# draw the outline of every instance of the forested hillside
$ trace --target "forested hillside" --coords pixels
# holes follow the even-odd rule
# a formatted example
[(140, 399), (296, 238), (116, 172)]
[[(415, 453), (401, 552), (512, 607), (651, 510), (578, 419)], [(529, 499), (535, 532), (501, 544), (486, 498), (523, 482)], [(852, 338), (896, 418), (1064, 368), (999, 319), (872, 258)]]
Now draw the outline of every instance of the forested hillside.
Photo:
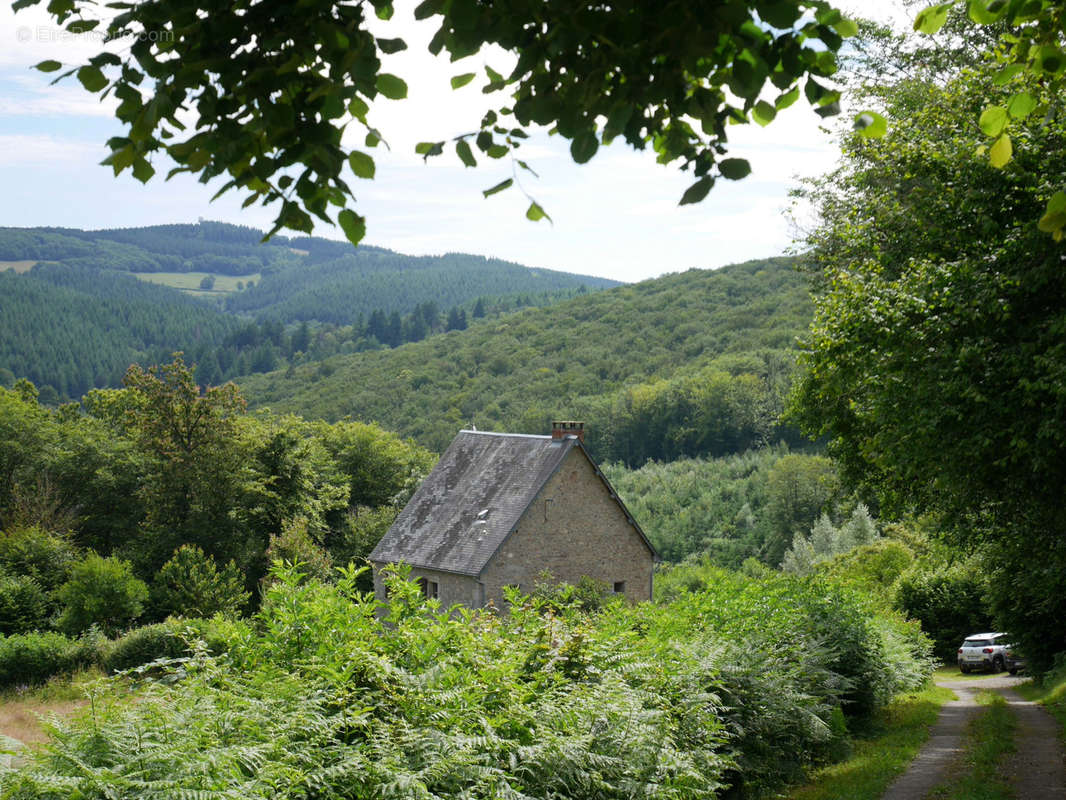
[(174, 225), (97, 231), (0, 228), (0, 273), (5, 291), (0, 299), (0, 386), (24, 376), (38, 385), (46, 402), (76, 398), (93, 387), (116, 386), (131, 362), (147, 365), (180, 350), (201, 366), (200, 379), (211, 383), (304, 360), (416, 341), (441, 331), (466, 327), (470, 319), (502, 313), (524, 306), (543, 305), (614, 284), (610, 280), (537, 269), (472, 255), (412, 257), (377, 248), (310, 238), (277, 237), (263, 244), (261, 230), (203, 221), (196, 225)]
[(0, 272), (0, 372), (6, 371), (0, 384), (10, 385), (15, 377), (26, 377), (43, 388), (46, 401), (55, 402), (60, 396), (77, 397), (94, 387), (118, 386), (129, 363), (161, 362), (175, 349), (191, 352), (221, 342), (240, 327), (240, 320), (172, 290), (140, 281), (127, 274), (59, 264), (41, 264), (28, 273)]
[(809, 322), (811, 310), (805, 285), (791, 258), (747, 262), (713, 271), (693, 270), (585, 296), (546, 308), (533, 309), (389, 351), (367, 352), (240, 380), (252, 404), (321, 418), (374, 420), (439, 452), (463, 426), (543, 434), (552, 418), (575, 417), (589, 422), (589, 444), (599, 459), (638, 464), (650, 458), (667, 460), (685, 455), (733, 453), (793, 435), (780, 427), (780, 414), (792, 374), (794, 341)]
[(376, 310), (409, 312), (422, 302), (432, 301), (443, 307), (468, 304), (478, 297), (525, 294), (539, 296), (566, 289), (597, 288), (618, 285), (616, 281), (540, 269), (532, 269), (501, 260), (461, 254), (427, 257), (412, 257), (381, 249), (361, 247), (352, 253), (321, 263), (296, 262), (266, 273), (252, 289), (226, 298), (227, 310), (289, 321), (315, 320), (347, 326)]
[(804, 535), (824, 512), (842, 518), (855, 502), (846, 496), (833, 461), (817, 453), (791, 452), (784, 444), (717, 458), (684, 458), (668, 463), (652, 462), (632, 471), (619, 464), (603, 464), (604, 472), (665, 560), (675, 563), (691, 557), (706, 557), (718, 565), (737, 569), (750, 557), (776, 568), (796, 535)]

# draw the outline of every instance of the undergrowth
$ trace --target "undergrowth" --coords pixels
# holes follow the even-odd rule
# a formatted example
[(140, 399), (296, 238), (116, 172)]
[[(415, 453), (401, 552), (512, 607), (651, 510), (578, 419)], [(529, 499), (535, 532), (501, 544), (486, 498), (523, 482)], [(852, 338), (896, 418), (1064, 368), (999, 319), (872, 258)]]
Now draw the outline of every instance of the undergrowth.
[(0, 790), (6, 797), (145, 797), (286, 798), (309, 797), (628, 798), (640, 795), (666, 798), (763, 796), (842, 751), (847, 731), (901, 690), (917, 688), (927, 675), (928, 642), (908, 625), (869, 614), (860, 596), (825, 582), (784, 578), (757, 580), (719, 570), (702, 588), (662, 605), (613, 603), (594, 615), (518, 596), (507, 615), (439, 608), (400, 572), (391, 579), (387, 607), (358, 590), (358, 570), (345, 570), (334, 586), (308, 580), (291, 566), (277, 566), (260, 611), (247, 627), (234, 628), (227, 652), (212, 656), (204, 644), (171, 665), (168, 681), (148, 681), (134, 702), (102, 706), (81, 721), (56, 723), (53, 743), (20, 771), (0, 773)]

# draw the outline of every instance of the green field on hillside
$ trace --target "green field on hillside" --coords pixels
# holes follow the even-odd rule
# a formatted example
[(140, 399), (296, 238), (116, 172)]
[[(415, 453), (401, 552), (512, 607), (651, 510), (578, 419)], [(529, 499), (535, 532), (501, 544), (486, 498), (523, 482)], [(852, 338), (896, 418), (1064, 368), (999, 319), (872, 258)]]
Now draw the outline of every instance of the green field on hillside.
[[(156, 272), (152, 273), (134, 273), (137, 278), (143, 281), (179, 289), (193, 295), (205, 297), (221, 297), (239, 291), (251, 281), (257, 283), (261, 278), (261, 273), (240, 276), (217, 274), (204, 272)], [(212, 290), (204, 290), (200, 288), (202, 279), (214, 274), (215, 282)]]

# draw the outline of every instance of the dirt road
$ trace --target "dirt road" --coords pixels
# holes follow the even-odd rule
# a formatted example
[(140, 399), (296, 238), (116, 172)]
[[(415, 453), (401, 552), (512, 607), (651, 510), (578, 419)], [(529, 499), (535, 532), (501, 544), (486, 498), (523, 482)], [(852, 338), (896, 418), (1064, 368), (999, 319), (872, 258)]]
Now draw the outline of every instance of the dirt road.
[(978, 711), (976, 695), (979, 690), (995, 690), (1003, 694), (1018, 722), (1016, 737), (1016, 751), (1006, 768), (1015, 796), (1021, 800), (1066, 800), (1066, 763), (1055, 720), (1040, 706), (1024, 700), (1012, 688), (1025, 679), (1005, 676), (994, 676), (983, 680), (938, 680), (937, 685), (954, 690), (959, 699), (945, 704), (927, 742), (907, 771), (891, 785), (882, 800), (920, 800), (948, 777), (951, 766), (961, 755), (966, 743), (966, 726)]

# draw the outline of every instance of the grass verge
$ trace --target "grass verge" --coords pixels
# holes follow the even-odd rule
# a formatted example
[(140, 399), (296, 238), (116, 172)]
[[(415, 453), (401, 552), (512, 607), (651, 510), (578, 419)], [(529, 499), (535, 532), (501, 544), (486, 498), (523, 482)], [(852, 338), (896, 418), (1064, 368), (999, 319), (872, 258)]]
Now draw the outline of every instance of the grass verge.
[(850, 758), (822, 768), (813, 775), (810, 784), (793, 789), (787, 796), (792, 800), (874, 800), (882, 796), (891, 781), (906, 769), (925, 742), (943, 704), (956, 696), (950, 690), (937, 687), (930, 681), (922, 691), (898, 697), (878, 713), (865, 731), (854, 740)]
[(1001, 677), (1006, 673), (994, 673), (984, 672), (963, 674), (957, 666), (942, 666), (935, 671), (934, 676), (934, 680), (971, 681), (980, 681), (989, 679), (995, 677)]
[(977, 703), (988, 707), (969, 723), (967, 748), (962, 762), (953, 773), (951, 779), (935, 789), (930, 795), (931, 800), (1011, 800), (1014, 796), (1010, 787), (1003, 774), (1004, 761), (1015, 749), (1014, 739), (1017, 722), (1004, 697), (996, 692), (980, 691), (977, 696)]
[(1066, 664), (1043, 676), (1039, 683), (1031, 682), (1020, 685), (1015, 689), (1027, 700), (1037, 702), (1044, 706), (1058, 721), (1060, 726), (1060, 739), (1066, 744)]
[(87, 689), (104, 675), (99, 669), (93, 668), (68, 676), (58, 677), (42, 686), (21, 691), (14, 689), (0, 693), (0, 735), (10, 737), (30, 746), (40, 743), (48, 738), (41, 720), (52, 716), (66, 717), (72, 715), (88, 704)]

